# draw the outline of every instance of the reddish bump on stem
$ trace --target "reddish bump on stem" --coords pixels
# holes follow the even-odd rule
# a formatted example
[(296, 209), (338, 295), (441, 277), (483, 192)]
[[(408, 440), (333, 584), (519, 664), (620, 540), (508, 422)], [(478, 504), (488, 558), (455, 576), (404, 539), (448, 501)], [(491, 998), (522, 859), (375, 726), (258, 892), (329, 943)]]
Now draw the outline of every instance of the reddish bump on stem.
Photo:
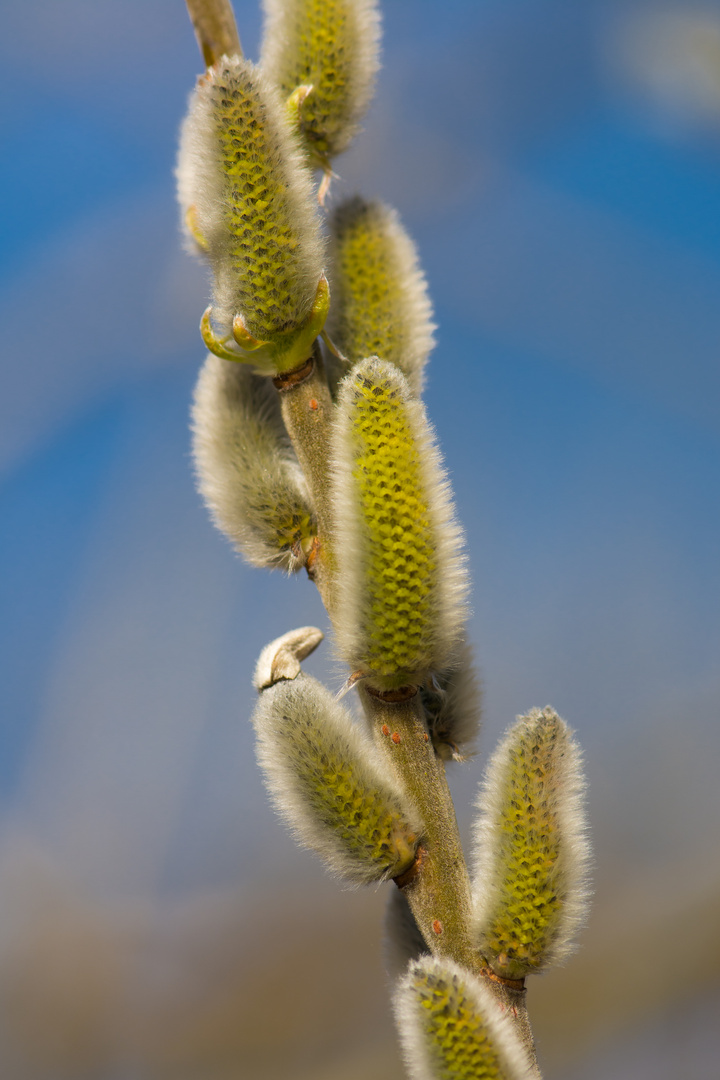
[(318, 410), (319, 406), (317, 401), (315, 398), (311, 398), (309, 402), (309, 408), (314, 411)]
[(313, 540), (309, 552), (307, 553), (305, 565), (308, 576), (313, 581), (315, 564), (319, 556), (320, 542), (317, 536), (313, 538)]
[(401, 742), (401, 737), (398, 732), (394, 732), (391, 737), (393, 742), (397, 745)]
[(383, 724), (381, 730), (383, 736), (389, 736), (390, 734), (390, 730), (387, 724)]
[(437, 919), (432, 922), (432, 928), (435, 934), (438, 935), (442, 934), (443, 928), (442, 923)]

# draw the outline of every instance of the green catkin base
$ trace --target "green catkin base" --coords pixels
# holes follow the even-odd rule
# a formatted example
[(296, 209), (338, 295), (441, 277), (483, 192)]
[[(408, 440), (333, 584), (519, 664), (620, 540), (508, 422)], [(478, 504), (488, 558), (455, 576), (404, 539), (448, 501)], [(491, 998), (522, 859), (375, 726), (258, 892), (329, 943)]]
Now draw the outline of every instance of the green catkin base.
[(266, 0), (267, 21), (262, 66), (286, 98), (300, 85), (312, 85), (312, 90), (301, 107), (301, 131), (309, 152), (323, 164), (347, 148), (371, 96), (378, 63), (377, 54), (378, 20), (374, 4), (365, 0)]
[(421, 392), (424, 366), (433, 344), (432, 313), (424, 278), (420, 270), (414, 246), (391, 209), (379, 203), (353, 198), (339, 206), (332, 220), (332, 282), (333, 300), (329, 328), (331, 337), (342, 354), (352, 363), (376, 355), (400, 368), (416, 394)]
[(317, 851), (336, 874), (359, 884), (397, 876), (413, 864), (421, 832), (416, 814), (397, 793), (375, 757), (373, 749), (356, 730), (346, 711), (318, 681), (301, 674), (296, 680), (279, 682), (262, 693), (253, 719), (258, 735), (258, 757), (275, 802), (301, 842)]
[(546, 968), (570, 951), (572, 936), (583, 920), (587, 896), (585, 877), (587, 853), (580, 796), (582, 787), (578, 751), (564, 722), (550, 708), (533, 712), (516, 724), (493, 758), (483, 794), (487, 805), (481, 825), (481, 850), (477, 875), (479, 892), (486, 895), (478, 914), (480, 947), (497, 973), (514, 980)]
[(400, 1033), (404, 1043), (412, 1080), (516, 1080), (528, 1074), (522, 1051), (497, 1003), (470, 973), (448, 961), (425, 958), (412, 963), (399, 991), (397, 1006)]

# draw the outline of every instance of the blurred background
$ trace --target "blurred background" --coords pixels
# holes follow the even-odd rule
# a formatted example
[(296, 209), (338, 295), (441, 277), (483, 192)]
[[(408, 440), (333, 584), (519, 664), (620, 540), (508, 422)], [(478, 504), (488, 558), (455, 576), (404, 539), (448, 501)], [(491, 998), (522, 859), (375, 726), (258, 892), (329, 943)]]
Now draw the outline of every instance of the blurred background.
[[(213, 529), (193, 487), (187, 410), (202, 351), (197, 326), (209, 292), (203, 271), (181, 251), (173, 187), (176, 133), (201, 63), (183, 0), (3, 0), (0, 42), (0, 315), (3, 391), (0, 404), (0, 1069), (14, 1080), (388, 1080), (401, 1076), (380, 949), (386, 891), (347, 892), (292, 843), (270, 809), (255, 766), (250, 725), (252, 666), (262, 645), (291, 627), (327, 622), (310, 583), (248, 569)], [(702, 1080), (718, 1075), (720, 992), (720, 571), (720, 3), (666, 0), (384, 0), (384, 66), (364, 134), (337, 166), (336, 198), (360, 191), (392, 202), (417, 240), (434, 299), (439, 330), (427, 393), (466, 528), (474, 585), (472, 633), (484, 682), (485, 722), (478, 758), (451, 771), (461, 825), (467, 832), (484, 759), (514, 715), (550, 703), (573, 725), (585, 750), (595, 859), (595, 903), (581, 949), (564, 969), (531, 983), (528, 998), (548, 1078)], [(246, 53), (258, 56), (261, 18), (254, 2), (237, 1), (237, 18)], [(336, 687), (342, 679), (326, 642), (308, 668)]]

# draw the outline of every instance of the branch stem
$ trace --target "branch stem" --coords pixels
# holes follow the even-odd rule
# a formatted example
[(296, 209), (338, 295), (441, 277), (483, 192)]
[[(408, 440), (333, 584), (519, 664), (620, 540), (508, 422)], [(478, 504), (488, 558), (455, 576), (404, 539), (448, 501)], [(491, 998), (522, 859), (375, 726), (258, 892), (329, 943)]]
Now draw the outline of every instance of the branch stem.
[[(503, 1010), (508, 1014), (531, 1062), (530, 1077), (540, 1080), (533, 1037), (527, 1014), (525, 988), (497, 980), (471, 940), (472, 906), (470, 883), (443, 761), (438, 757), (429, 738), (419, 693), (397, 694), (398, 700), (390, 701), (376, 695), (360, 682), (357, 688), (375, 740), (403, 788), (415, 804), (425, 824), (420, 857), (414, 869), (397, 884), (402, 887), (417, 924), (431, 952), (453, 959), (482, 978)], [(318, 522), (319, 549), (311, 572), (332, 621), (335, 602), (332, 544), (334, 524), (330, 480), (330, 440), (333, 405), (320, 352), (317, 347), (307, 363), (296, 371), (275, 379), (285, 424), (310, 489)]]
[(318, 524), (318, 549), (313, 565), (312, 575), (328, 613), (332, 619), (334, 604), (332, 583), (333, 567), (331, 539), (333, 526), (330, 484), (330, 432), (333, 406), (321, 355), (317, 345), (308, 362), (308, 373), (301, 378), (294, 379), (294, 372), (274, 379), (280, 397), (283, 420), (309, 487)]
[(359, 684), (360, 697), (371, 727), (373, 739), (389, 762), (400, 784), (414, 802), (425, 824), (420, 857), (413, 872), (396, 882), (403, 890), (418, 926), (430, 951), (439, 956), (446, 956), (472, 971), (483, 980), (504, 1012), (508, 1014), (527, 1053), (533, 1079), (540, 1080), (534, 1041), (528, 1017), (524, 984), (510, 985), (493, 974), (471, 940), (472, 899), (468, 873), (462, 849), (453, 802), (447, 783), (443, 761), (438, 757), (429, 738), (418, 693), (402, 701), (389, 702)]
[(242, 49), (231, 0), (186, 0), (188, 10), (206, 67), (210, 67), (224, 55), (235, 55), (242, 56)]
[(415, 804), (425, 824), (422, 842), (424, 850), (416, 873), (403, 889), (419, 928), (430, 950), (437, 955), (447, 956), (477, 972), (481, 966), (470, 939), (471, 896), (469, 879), (461, 846), (454, 808), (445, 776), (443, 763), (437, 756), (428, 735), (418, 692), (405, 701), (390, 702), (374, 695), (361, 685), (359, 689), (361, 701), (370, 722), (373, 739), (389, 762), (400, 784)]

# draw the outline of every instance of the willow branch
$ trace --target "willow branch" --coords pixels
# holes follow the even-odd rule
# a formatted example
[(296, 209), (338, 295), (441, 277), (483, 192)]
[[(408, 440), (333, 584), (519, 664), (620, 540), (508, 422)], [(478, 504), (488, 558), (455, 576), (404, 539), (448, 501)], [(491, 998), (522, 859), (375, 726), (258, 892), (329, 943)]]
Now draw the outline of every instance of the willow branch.
[(210, 67), (223, 55), (235, 55), (242, 56), (242, 49), (232, 6), (230, 0), (186, 0), (188, 10), (206, 67)]
[(330, 447), (330, 428), (333, 406), (322, 359), (316, 344), (312, 357), (298, 371), (275, 377), (274, 382), (279, 393), (284, 422), (309, 486), (318, 524), (318, 545), (313, 557), (308, 563), (308, 570), (318, 588), (325, 606), (332, 619), (334, 604), (332, 584), (332, 561), (331, 538), (333, 525), (329, 459)]

